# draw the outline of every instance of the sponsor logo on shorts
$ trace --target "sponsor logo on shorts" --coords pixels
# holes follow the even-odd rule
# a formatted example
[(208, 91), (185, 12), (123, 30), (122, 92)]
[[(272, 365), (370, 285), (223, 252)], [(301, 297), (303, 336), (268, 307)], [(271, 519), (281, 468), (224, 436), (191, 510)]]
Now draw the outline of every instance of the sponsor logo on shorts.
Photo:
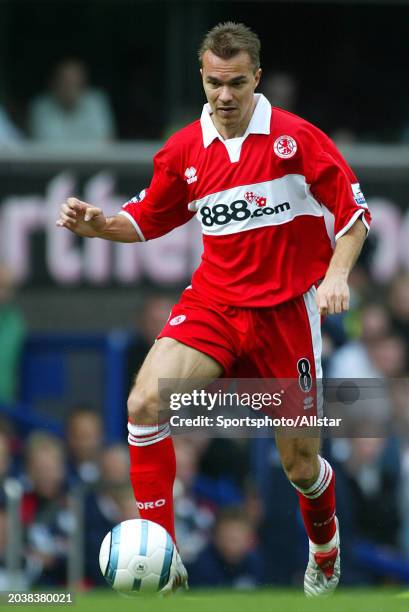
[(142, 510), (143, 509), (152, 509), (164, 506), (166, 502), (165, 499), (161, 499), (157, 500), (144, 502), (136, 502), (137, 508)]
[(175, 326), (180, 324), (184, 322), (186, 319), (186, 315), (178, 315), (170, 320), (169, 323), (171, 326)]
[(297, 150), (297, 144), (295, 140), (291, 136), (283, 135), (275, 140), (274, 145), (274, 151), (277, 156), (283, 159), (287, 159), (292, 158), (296, 154)]

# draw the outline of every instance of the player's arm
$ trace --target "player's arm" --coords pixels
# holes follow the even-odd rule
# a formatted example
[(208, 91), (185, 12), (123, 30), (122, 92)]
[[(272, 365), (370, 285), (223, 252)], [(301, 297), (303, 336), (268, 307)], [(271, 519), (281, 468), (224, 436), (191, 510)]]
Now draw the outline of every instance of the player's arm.
[(156, 154), (153, 161), (154, 169), (152, 180), (148, 188), (144, 190), (123, 205), (121, 210), (116, 216), (106, 217), (101, 209), (92, 205), (74, 198), (70, 198), (62, 205), (57, 226), (64, 227), (80, 236), (89, 237), (97, 237), (120, 242), (142, 242), (163, 236), (177, 227), (189, 221), (195, 213), (188, 208), (189, 197), (185, 177), (177, 167), (180, 150), (169, 142)]
[(336, 245), (325, 276), (317, 291), (316, 299), (321, 315), (338, 313), (348, 310), (350, 294), (348, 284), (348, 279), (350, 272), (358, 257), (370, 225), (371, 217), (357, 178), (332, 141), (320, 132), (320, 150), (316, 156), (312, 155), (313, 163), (313, 169), (311, 181), (311, 190), (316, 199), (328, 208), (334, 217), (334, 229)]
[(101, 209), (90, 204), (79, 200), (76, 198), (68, 198), (66, 202), (62, 204), (60, 212), (60, 217), (55, 224), (59, 227), (63, 227), (68, 229), (79, 236), (88, 237), (96, 237), (119, 242), (131, 243), (140, 241), (140, 238), (133, 225), (126, 217), (118, 214), (112, 217), (106, 217)]
[(338, 238), (334, 252), (324, 279), (318, 288), (316, 298), (321, 315), (339, 313), (349, 309), (350, 294), (348, 284), (348, 277), (360, 253), (367, 233), (367, 229), (361, 219), (358, 219), (347, 232)]

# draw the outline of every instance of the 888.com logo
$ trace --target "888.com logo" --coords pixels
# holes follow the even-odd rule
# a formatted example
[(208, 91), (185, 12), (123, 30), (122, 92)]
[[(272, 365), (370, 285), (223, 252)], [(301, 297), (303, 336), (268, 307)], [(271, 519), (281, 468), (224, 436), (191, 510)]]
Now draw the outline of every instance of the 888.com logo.
[(258, 206), (255, 210), (252, 211), (247, 200), (243, 199), (233, 201), (231, 204), (217, 204), (213, 207), (207, 206), (203, 206), (200, 210), (202, 224), (206, 227), (211, 227), (215, 225), (224, 225), (232, 221), (243, 221), (248, 219), (279, 214), (291, 209), (289, 202), (284, 202), (274, 206), (266, 206), (264, 202)]

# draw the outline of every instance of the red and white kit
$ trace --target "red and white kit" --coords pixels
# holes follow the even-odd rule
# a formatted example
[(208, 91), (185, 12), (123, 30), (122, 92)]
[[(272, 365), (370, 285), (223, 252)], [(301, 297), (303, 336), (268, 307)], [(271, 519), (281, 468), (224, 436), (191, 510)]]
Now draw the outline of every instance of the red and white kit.
[[(370, 216), (357, 179), (329, 138), (314, 126), (296, 116), (271, 106), (264, 96), (258, 95), (256, 107), (245, 136), (224, 141), (215, 128), (206, 104), (200, 119), (175, 134), (155, 157), (153, 178), (150, 187), (125, 205), (121, 213), (131, 221), (142, 241), (161, 236), (195, 216), (202, 226), (204, 243), (202, 261), (160, 335), (173, 338), (213, 357), (223, 366), (225, 375), (249, 378), (274, 378), (298, 380), (295, 401), (285, 402), (291, 417), (316, 411), (315, 378), (321, 378), (321, 350), (320, 317), (315, 301), (316, 283), (325, 276), (333, 250), (324, 219), (324, 207), (334, 216), (335, 239), (343, 235), (359, 217), (369, 228)], [(175, 538), (173, 512), (173, 485), (175, 477), (175, 456), (168, 422), (150, 426), (128, 423), (131, 464), (131, 480), (141, 517), (160, 523)], [(319, 455), (319, 471), (316, 481), (306, 489), (292, 483), (297, 490), (301, 513), (309, 540), (310, 553), (304, 588), (308, 595), (335, 589), (340, 574), (339, 537), (335, 515), (335, 476), (329, 463)], [(318, 588), (315, 582), (320, 567), (325, 580)]]
[(192, 277), (192, 286), (186, 290), (160, 335), (174, 338), (215, 358), (228, 374), (239, 364), (246, 366), (242, 376), (287, 378), (300, 376), (301, 360), (307, 359), (312, 376), (321, 376), (319, 316), (314, 301), (315, 284), (325, 275), (333, 250), (324, 219), (324, 208), (333, 214), (335, 239), (343, 235), (359, 217), (369, 229), (370, 216), (357, 179), (330, 139), (317, 128), (299, 117), (271, 106), (263, 95), (256, 95), (257, 105), (244, 137), (222, 140), (209, 115), (209, 105), (205, 105), (201, 118), (173, 135), (154, 158), (154, 175), (149, 187), (123, 206), (121, 213), (132, 222), (141, 240), (157, 238), (195, 217), (202, 224), (204, 247), (202, 262)]

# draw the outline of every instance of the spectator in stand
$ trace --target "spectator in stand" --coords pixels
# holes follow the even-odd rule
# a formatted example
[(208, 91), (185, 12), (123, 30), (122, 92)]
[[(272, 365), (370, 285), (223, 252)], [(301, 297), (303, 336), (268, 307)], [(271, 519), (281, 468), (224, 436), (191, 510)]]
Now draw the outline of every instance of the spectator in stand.
[(5, 568), (6, 545), (7, 539), (6, 496), (5, 498), (4, 481), (9, 476), (11, 465), (11, 455), (10, 450), (11, 442), (8, 430), (7, 423), (0, 422), (0, 590), (6, 590), (9, 584), (7, 572)]
[(317, 124), (322, 129), (329, 130), (330, 126), (329, 120), (328, 104), (324, 92), (315, 87), (304, 87), (303, 84), (295, 74), (284, 70), (272, 71), (264, 73), (259, 89), (267, 98), (274, 107), (278, 107), (289, 112), (302, 115), (307, 120)]
[(107, 586), (100, 571), (98, 562), (100, 545), (107, 532), (121, 521), (137, 518), (138, 514), (132, 490), (129, 483), (129, 455), (127, 445), (115, 444), (108, 447), (102, 451), (99, 464), (100, 472), (100, 479), (93, 489), (89, 490), (85, 498), (85, 549), (87, 553), (85, 561), (86, 580), (91, 585)]
[[(391, 402), (391, 431), (394, 436), (401, 439), (402, 445), (409, 448), (409, 375), (406, 373), (404, 377), (400, 378), (395, 378), (389, 381), (389, 395)], [(409, 469), (409, 454), (406, 460), (408, 471)], [(409, 478), (408, 480), (408, 488), (409, 486)]]
[[(400, 462), (397, 446), (392, 438), (380, 437), (385, 433), (380, 430), (377, 438), (361, 437), (350, 438), (347, 442), (347, 450), (344, 461), (340, 462), (340, 475), (337, 479), (338, 485), (337, 495), (347, 500), (352, 510), (353, 524), (353, 535), (356, 539), (367, 540), (374, 544), (387, 545), (394, 547), (398, 547), (398, 536), (401, 522), (399, 508)], [(360, 427), (361, 434), (366, 435), (368, 430), (367, 423), (363, 422)], [(359, 428), (355, 433), (359, 435)]]
[(12, 459), (10, 450), (11, 442), (6, 432), (0, 430), (0, 487), (6, 477), (9, 476), (12, 462)]
[(335, 129), (331, 134), (331, 139), (335, 142), (337, 146), (341, 147), (346, 145), (346, 146), (354, 144), (358, 141), (358, 137), (354, 130), (347, 126), (343, 126)]
[[(258, 530), (260, 541), (260, 550), (263, 561), (263, 583), (270, 585), (285, 585), (298, 583), (305, 570), (304, 565), (305, 556), (308, 552), (308, 544), (305, 535), (301, 516), (298, 509), (296, 500), (282, 468), (277, 448), (273, 439), (265, 437), (252, 440), (252, 482), (255, 486), (260, 500), (261, 510), (259, 518), (261, 523)], [(280, 524), (280, 529), (275, 528)]]
[(10, 404), (18, 400), (19, 374), (20, 360), (23, 348), (26, 333), (23, 316), (13, 302), (15, 287), (13, 277), (11, 271), (0, 263), (0, 379), (0, 404)]
[(8, 572), (6, 569), (6, 555), (7, 533), (6, 501), (3, 486), (0, 485), (0, 591), (6, 591), (9, 587), (9, 579)]
[(0, 452), (1, 458), (0, 477), (0, 481), (6, 477), (9, 476), (18, 478), (23, 470), (22, 465), (24, 461), (23, 452), (23, 441), (16, 432), (13, 424), (10, 420), (3, 416), (0, 416)]
[(256, 542), (256, 535), (252, 524), (245, 513), (238, 507), (221, 511), (217, 517), (214, 528), (212, 542), (203, 550), (194, 563), (188, 566), (189, 578), (189, 584), (194, 587), (226, 587), (238, 589), (251, 589), (260, 585), (262, 578), (262, 560)]
[(103, 425), (102, 420), (99, 414), (93, 410), (87, 407), (78, 406), (72, 410), (69, 416), (67, 426), (67, 436), (69, 467), (69, 478), (71, 483), (81, 483), (88, 485), (96, 482), (99, 477), (99, 460), (103, 445)]
[(247, 440), (215, 438), (211, 438), (203, 449), (199, 467), (199, 475), (195, 487), (196, 495), (211, 502), (216, 509), (220, 507), (242, 505), (245, 501), (243, 492), (249, 472), (249, 453)]
[(360, 338), (350, 341), (339, 348), (331, 357), (328, 367), (328, 376), (331, 378), (375, 378), (383, 376), (381, 372), (374, 361), (373, 356), (378, 357), (379, 351), (384, 344), (386, 338), (390, 336), (391, 330), (391, 322), (388, 312), (382, 304), (370, 303), (362, 308), (360, 321), (361, 329)]
[(181, 554), (187, 563), (192, 563), (207, 544), (211, 527), (214, 521), (214, 509), (211, 504), (207, 504), (196, 495), (195, 486), (198, 476), (198, 468), (202, 447), (195, 438), (190, 438), (176, 435), (174, 441), (177, 467), (174, 491), (175, 526), (178, 545)]
[(115, 137), (115, 124), (111, 108), (107, 97), (104, 92), (90, 88), (88, 84), (88, 76), (86, 67), (83, 62), (72, 59), (66, 59), (56, 67), (50, 83), (49, 92), (41, 95), (32, 102), (29, 111), (29, 130), (33, 139), (38, 141), (62, 145), (79, 143), (94, 144), (107, 142)]
[(26, 444), (26, 471), (24, 476), (26, 481), (26, 489), (22, 500), (21, 519), (26, 531), (26, 572), (31, 585), (40, 586), (61, 586), (65, 584), (68, 547), (69, 537), (75, 527), (74, 518), (69, 510), (66, 489), (65, 454), (62, 442), (50, 435), (37, 431), (30, 435)]
[(18, 128), (14, 124), (12, 120), (9, 116), (5, 107), (0, 104), (0, 149), (10, 148), (23, 141), (24, 137)]
[(391, 431), (397, 440), (399, 446), (401, 473), (399, 492), (398, 496), (400, 512), (402, 523), (400, 535), (400, 542), (402, 550), (409, 561), (409, 377), (407, 373), (405, 377), (398, 379), (392, 379), (389, 384), (391, 407)]
[(260, 89), (270, 102), (272, 106), (278, 107), (291, 112), (296, 113), (297, 111), (298, 97), (298, 85), (296, 79), (291, 73), (283, 72), (267, 72), (263, 77), (260, 85)]
[(128, 369), (129, 389), (132, 385), (135, 377), (146, 355), (168, 318), (175, 301), (172, 296), (165, 293), (154, 293), (146, 297), (141, 308), (135, 313), (134, 328), (136, 333), (134, 340), (130, 345), (128, 353)]
[(112, 444), (104, 449), (101, 455), (100, 462), (101, 478), (106, 482), (115, 485), (119, 485), (128, 484), (129, 478), (129, 454), (128, 447), (124, 444), (119, 443), (115, 444)]
[(397, 275), (393, 280), (389, 289), (388, 300), (388, 305), (390, 309), (394, 328), (404, 340), (408, 351), (409, 351), (409, 273), (405, 272)]
[[(161, 83), (156, 83), (152, 76), (152, 58), (151, 49), (139, 39), (140, 48), (134, 49), (128, 48), (128, 54), (120, 66), (121, 90), (116, 100), (116, 105), (118, 109), (118, 119), (121, 138), (129, 140), (149, 140), (163, 138), (166, 118), (168, 114), (164, 112)], [(149, 83), (149, 87), (140, 85)], [(138, 61), (134, 62), (137, 56)]]
[[(13, 466), (13, 454), (18, 449), (17, 443), (11, 423), (4, 418), (0, 418), (0, 591), (4, 591), (10, 588), (10, 577), (6, 565), (6, 557), (7, 529), (10, 528), (6, 513), (6, 505), (5, 482), (13, 473), (15, 466)], [(23, 578), (19, 584), (19, 588), (24, 589), (27, 586)]]
[(391, 378), (403, 376), (406, 370), (407, 355), (407, 351), (405, 343), (402, 337), (395, 333), (391, 333), (372, 342), (368, 346), (368, 352), (370, 360), (378, 372), (380, 377), (385, 378)]

